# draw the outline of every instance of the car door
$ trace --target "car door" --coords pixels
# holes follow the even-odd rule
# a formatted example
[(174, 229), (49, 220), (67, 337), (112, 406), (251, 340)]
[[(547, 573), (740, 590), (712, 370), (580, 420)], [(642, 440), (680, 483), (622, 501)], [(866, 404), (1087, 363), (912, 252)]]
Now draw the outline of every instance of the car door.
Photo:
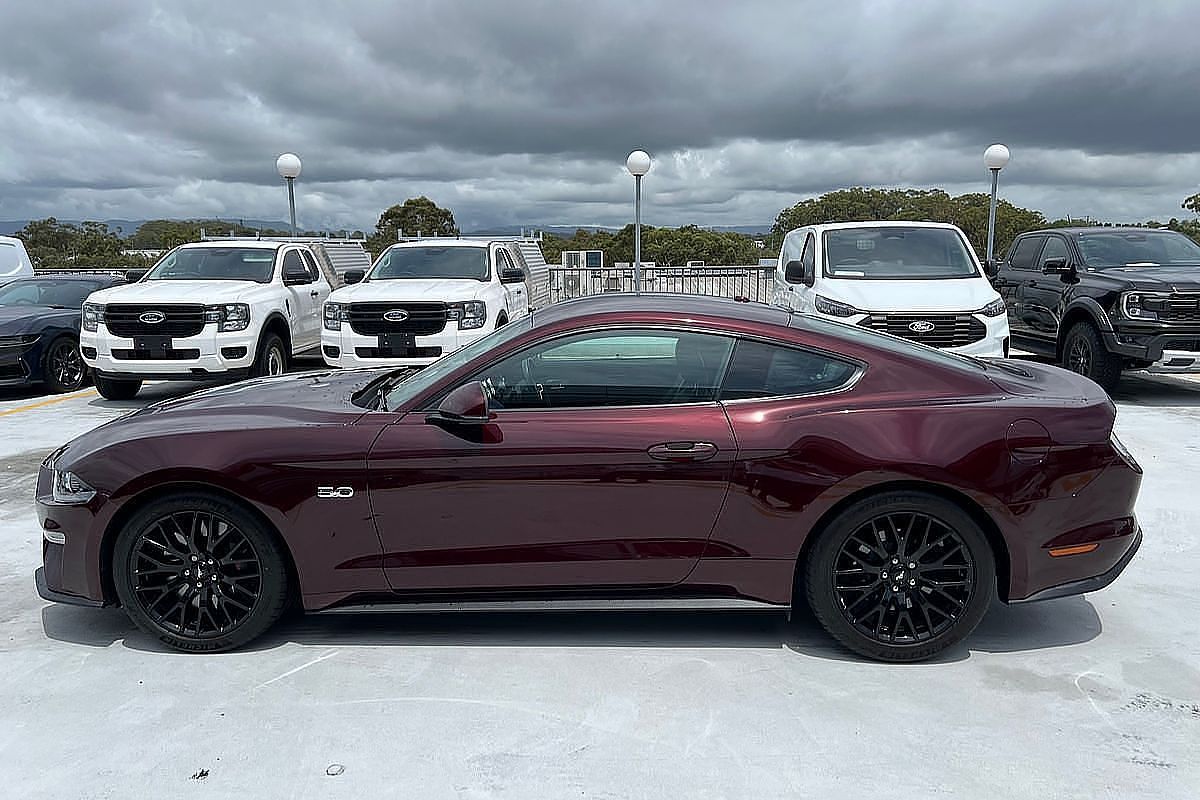
[(384, 551), (385, 572), (396, 591), (638, 587), (668, 586), (684, 579), (697, 563), (724, 500), (736, 448), (727, 418), (715, 396), (733, 344), (727, 337), (685, 331), (604, 329), (548, 340), (497, 361), (474, 376), (492, 395), (490, 422), (471, 426), (429, 423), (426, 412), (412, 412), (384, 430), (369, 455), (369, 479), (372, 504)]
[(305, 265), (313, 279), (308, 292), (311, 318), (308, 322), (307, 328), (311, 331), (313, 338), (311, 346), (316, 347), (319, 343), (322, 320), (321, 316), (324, 304), (332, 290), (332, 288), (319, 267), (313, 254), (307, 250), (302, 250), (301, 252)]
[(1064, 295), (1069, 285), (1061, 274), (1045, 274), (1043, 270), (1047, 262), (1054, 259), (1063, 259), (1069, 265), (1072, 259), (1069, 243), (1062, 235), (1051, 234), (1046, 237), (1045, 243), (1036, 261), (1036, 269), (1020, 290), (1020, 315), (1030, 335), (1042, 339), (1048, 343), (1057, 341), (1058, 328), (1061, 320)]
[[(528, 308), (528, 299), (525, 281), (510, 283), (502, 283), (506, 295), (510, 318), (515, 319), (519, 318), (525, 314)], [(497, 280), (507, 270), (518, 269), (507, 250), (501, 246), (496, 248)]]
[(999, 265), (997, 275), (993, 284), (1006, 303), (1011, 333), (1015, 336), (1029, 336), (1030, 330), (1022, 315), (1021, 302), (1023, 290), (1028, 282), (1034, 280), (1037, 274), (1036, 269), (1037, 257), (1045, 241), (1045, 235), (1029, 235), (1021, 238), (1015, 242), (1006, 259)]
[(281, 274), (285, 276), (299, 272), (309, 274), (308, 282), (285, 285), (285, 290), (288, 295), (286, 305), (290, 318), (293, 351), (298, 353), (319, 345), (319, 328), (314, 317), (315, 296), (320, 294), (315, 290), (311, 274), (301, 255), (301, 248), (291, 247), (284, 251), (281, 264)]

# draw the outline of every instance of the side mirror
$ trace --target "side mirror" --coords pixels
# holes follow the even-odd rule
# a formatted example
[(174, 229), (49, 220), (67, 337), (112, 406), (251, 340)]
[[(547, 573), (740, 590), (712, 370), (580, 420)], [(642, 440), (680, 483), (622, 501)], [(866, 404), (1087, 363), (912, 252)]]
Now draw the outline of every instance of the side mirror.
[(504, 284), (524, 282), (526, 277), (524, 271), (518, 268), (503, 269), (500, 275), (500, 282)]
[(125, 271), (125, 280), (130, 283), (134, 283), (139, 281), (147, 274), (148, 270), (146, 269), (133, 269)]
[(283, 278), (283, 282), (285, 286), (300, 285), (311, 283), (312, 279), (306, 269), (285, 271)]
[(1042, 273), (1049, 275), (1068, 275), (1075, 271), (1073, 266), (1068, 265), (1066, 258), (1059, 257), (1048, 259), (1042, 264)]
[(812, 285), (806, 278), (806, 272), (802, 261), (798, 260), (791, 260), (786, 263), (784, 273), (785, 281), (794, 284), (801, 284)]
[(453, 390), (443, 398), (436, 411), (429, 415), (426, 421), (432, 423), (467, 425), (481, 425), (487, 423), (490, 419), (487, 395), (482, 384), (478, 380), (463, 385)]
[(987, 259), (983, 264), (983, 270), (986, 277), (990, 279), (995, 279), (998, 275), (999, 269), (999, 265), (997, 261), (993, 259)]
[(351, 285), (359, 283), (363, 281), (366, 274), (364, 270), (357, 269), (353, 270), (348, 270), (343, 274), (342, 278), (344, 285)]

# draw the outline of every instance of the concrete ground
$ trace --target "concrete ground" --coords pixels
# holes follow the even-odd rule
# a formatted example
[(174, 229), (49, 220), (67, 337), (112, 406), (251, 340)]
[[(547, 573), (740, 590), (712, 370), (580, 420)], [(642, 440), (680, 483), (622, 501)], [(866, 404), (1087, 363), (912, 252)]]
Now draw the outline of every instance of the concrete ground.
[(249, 650), (221, 655), (171, 654), (135, 629), (120, 610), (90, 610), (44, 603), (35, 593), (31, 574), (40, 563), (40, 532), (31, 503), (37, 465), (54, 446), (141, 403), (181, 392), (181, 386), (153, 385), (134, 403), (109, 403), (87, 390), (62, 398), (0, 392), (0, 697), (1, 795), (16, 798), (539, 798), (924, 798), (936, 796), (1003, 798), (1195, 798), (1200, 792), (1200, 470), (1200, 381), (1133, 376), (1118, 393), (1118, 431), (1147, 470), (1137, 511), (1146, 532), (1142, 551), (1115, 585), (1097, 594), (1013, 608), (997, 605), (967, 644), (934, 663), (897, 667), (866, 662), (837, 649), (805, 614), (790, 624), (776, 614), (634, 613), (544, 615), (315, 617), (291, 621)]

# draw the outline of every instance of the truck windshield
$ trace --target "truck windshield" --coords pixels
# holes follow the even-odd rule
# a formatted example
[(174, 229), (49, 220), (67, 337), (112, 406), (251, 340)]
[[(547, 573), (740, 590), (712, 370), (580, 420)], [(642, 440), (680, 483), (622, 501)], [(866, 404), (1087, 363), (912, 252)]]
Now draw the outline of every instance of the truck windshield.
[(144, 280), (233, 280), (269, 283), (272, 278), (276, 251), (272, 248), (195, 247), (177, 249), (166, 256), (146, 274)]
[(391, 279), (438, 278), (488, 280), (487, 248), (477, 247), (449, 246), (445, 247), (429, 246), (425, 247), (393, 247), (382, 254), (369, 276), (369, 280)]
[(935, 279), (976, 277), (980, 274), (961, 235), (953, 229), (897, 226), (880, 226), (829, 230), (824, 233), (824, 273), (827, 278), (880, 280), (885, 279)]
[(1123, 232), (1116, 230), (1111, 232), (1079, 234), (1078, 245), (1085, 264), (1090, 267), (1101, 268), (1132, 266), (1155, 266), (1181, 264), (1200, 265), (1200, 246), (1185, 235), (1169, 231), (1160, 232), (1130, 231)]

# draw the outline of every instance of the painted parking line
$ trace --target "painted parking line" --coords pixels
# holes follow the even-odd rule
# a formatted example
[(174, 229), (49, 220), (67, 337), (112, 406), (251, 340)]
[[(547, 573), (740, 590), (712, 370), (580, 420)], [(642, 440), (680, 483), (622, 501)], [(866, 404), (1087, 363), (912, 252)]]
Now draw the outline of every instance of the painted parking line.
[(66, 401), (72, 399), (81, 397), (98, 396), (98, 392), (94, 389), (88, 389), (69, 394), (60, 395), (33, 403), (6, 410), (0, 411), (0, 417), (17, 414), (22, 412), (36, 409)]

